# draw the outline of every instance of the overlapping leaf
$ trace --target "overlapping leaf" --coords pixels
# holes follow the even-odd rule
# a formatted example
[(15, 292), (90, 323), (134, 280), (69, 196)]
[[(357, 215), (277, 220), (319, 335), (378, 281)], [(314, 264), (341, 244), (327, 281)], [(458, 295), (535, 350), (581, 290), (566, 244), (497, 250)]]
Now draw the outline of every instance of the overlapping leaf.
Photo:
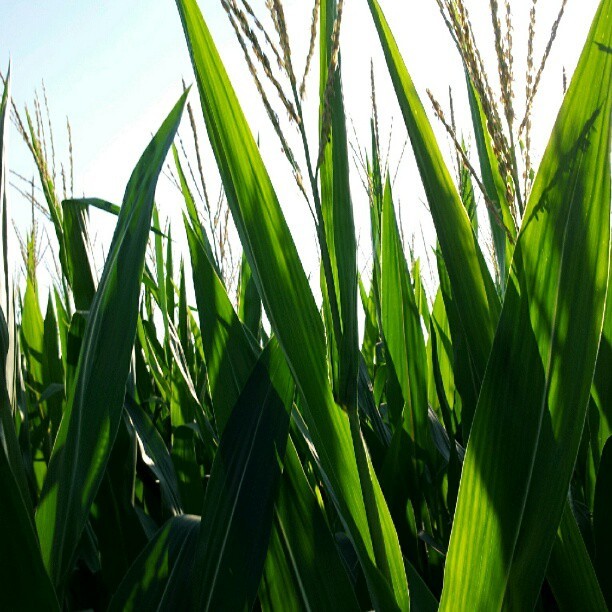
[(612, 1), (602, 0), (571, 85), (560, 112), (533, 189), (516, 246), (503, 309), (479, 399), (466, 456), (445, 572), (442, 608), (491, 605), (530, 606), (535, 603), (561, 517), (583, 427), (602, 324), (608, 275), (610, 198), (610, 113), (612, 106)]
[(56, 439), (50, 466), (37, 511), (36, 520), (44, 562), (55, 584), (61, 588), (72, 566), (75, 551), (92, 503), (101, 481), (121, 416), (137, 318), (140, 287), (156, 182), (179, 123), (187, 95), (183, 95), (145, 151), (127, 186), (123, 204), (101, 281), (90, 310), (73, 386), (68, 391), (67, 407)]

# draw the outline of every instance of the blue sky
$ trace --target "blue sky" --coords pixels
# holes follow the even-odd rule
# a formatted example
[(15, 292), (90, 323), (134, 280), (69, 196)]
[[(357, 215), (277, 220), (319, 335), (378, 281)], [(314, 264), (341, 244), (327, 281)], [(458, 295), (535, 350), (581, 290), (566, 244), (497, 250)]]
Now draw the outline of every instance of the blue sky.
[[(3, 0), (0, 4), (0, 65), (3, 71), (11, 56), (13, 67), (13, 96), (18, 106), (31, 105), (34, 91), (44, 78), (50, 104), (58, 159), (66, 160), (65, 117), (69, 117), (73, 128), (76, 195), (98, 196), (120, 203), (124, 187), (142, 150), (181, 91), (180, 77), (192, 82), (191, 69), (174, 0)], [(429, 88), (445, 103), (449, 84), (454, 88), (458, 122), (469, 142), (469, 116), (460, 64), (440, 18), (434, 1), (380, 0), (428, 112), (425, 88)], [(405, 138), (405, 132), (365, 0), (346, 0), (342, 37), (345, 104), (357, 134), (351, 137), (355, 146), (368, 144), (369, 90), (369, 63), (374, 61), (383, 138), (390, 134), (390, 155), (392, 168), (399, 162)], [(262, 150), (308, 272), (317, 277), (317, 256), (311, 219), (290, 178), (288, 169), (266, 119), (219, 1), (199, 0), (254, 132), (260, 136)], [(571, 75), (597, 4), (596, 0), (570, 0), (535, 106), (534, 158), (541, 156), (561, 100), (561, 70), (564, 65)], [(412, 156), (409, 151), (402, 157), (395, 193), (401, 203), (403, 225), (409, 239), (414, 234), (417, 253), (427, 252), (420, 235), (431, 242), (433, 233)], [(284, 0), (295, 57), (304, 58), (311, 3), (304, 0)], [(474, 24), (489, 64), (494, 60), (487, 1), (468, 0)], [(359, 234), (362, 238), (361, 265), (367, 267), (368, 219), (367, 201), (354, 172), (353, 195)], [(515, 45), (517, 73), (523, 65), (529, 0), (511, 2), (515, 15)], [(180, 225), (180, 197), (162, 176), (157, 198), (163, 216)], [(536, 58), (541, 55), (560, 2), (538, 2), (539, 37), (536, 41)], [(24, 146), (15, 132), (11, 134), (9, 166), (30, 177), (34, 170)], [(101, 254), (110, 241), (114, 219), (97, 212), (91, 218)], [(30, 214), (24, 199), (11, 190), (12, 213), (22, 231), (27, 225)], [(451, 161), (450, 145), (440, 124), (431, 118), (443, 150)], [(310, 131), (316, 127), (316, 97), (309, 96)], [(205, 153), (205, 164), (213, 186), (217, 180), (210, 152)], [(264, 13), (263, 0), (252, 0), (254, 8)], [(189, 132), (186, 123), (181, 131), (187, 141)], [(176, 249), (183, 250), (184, 242), (179, 236)], [(523, 100), (519, 82), (516, 99)], [(195, 90), (191, 101), (197, 105)]]

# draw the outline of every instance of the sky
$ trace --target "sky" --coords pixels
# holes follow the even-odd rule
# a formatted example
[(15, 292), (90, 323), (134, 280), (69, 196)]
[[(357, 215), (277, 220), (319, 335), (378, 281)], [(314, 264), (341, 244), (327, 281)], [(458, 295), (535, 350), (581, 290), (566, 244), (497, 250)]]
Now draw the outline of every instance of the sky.
[[(194, 79), (175, 2), (167, 0), (0, 0), (0, 69), (4, 74), (10, 57), (12, 68), (12, 94), (18, 108), (32, 107), (34, 93), (44, 80), (50, 111), (58, 162), (68, 160), (65, 124), (67, 116), (72, 126), (75, 167), (75, 196), (96, 196), (120, 204), (129, 175), (149, 140), (182, 91), (181, 78), (190, 84)], [(370, 61), (374, 67), (383, 151), (389, 150), (389, 167), (398, 174), (393, 188), (406, 240), (426, 260), (435, 236), (410, 146), (404, 148), (406, 133), (366, 0), (345, 0), (341, 45), (345, 106), (349, 121), (349, 139), (356, 150), (369, 146)], [(433, 0), (379, 0), (450, 165), (453, 157), (451, 144), (432, 112), (424, 90), (428, 87), (448, 110), (448, 87), (452, 87), (459, 130), (469, 145), (473, 140), (461, 64)], [(261, 150), (308, 275), (318, 280), (318, 256), (312, 219), (293, 182), (289, 168), (270, 126), (219, 0), (200, 0), (200, 4), (254, 134), (259, 138)], [(534, 106), (533, 151), (536, 163), (543, 153), (562, 98), (562, 68), (572, 75), (597, 5), (597, 0), (569, 0)], [(304, 0), (283, 0), (297, 73), (302, 71), (308, 43), (311, 3)], [(513, 0), (515, 70), (518, 78), (516, 107), (524, 108), (524, 76), (528, 18), (531, 0)], [(187, 254), (181, 220), (182, 197), (165, 176), (161, 176), (156, 197), (161, 216), (173, 222), (176, 255)], [(351, 186), (359, 245), (359, 265), (366, 279), (369, 275), (369, 235), (367, 198), (357, 171), (352, 169)], [(495, 76), (493, 37), (487, 1), (466, 0), (485, 61)], [(561, 0), (537, 2), (536, 63), (541, 56)], [(95, 211), (90, 214), (98, 267), (111, 240), (115, 219), (106, 213)], [(29, 178), (34, 171), (29, 154), (15, 130), (10, 134), (9, 167)], [(9, 191), (11, 211), (18, 231), (26, 232), (32, 217), (27, 202), (12, 186)], [(310, 74), (306, 126), (313, 142), (316, 136), (317, 69)], [(204, 148), (204, 169), (211, 193), (218, 192), (219, 181), (209, 147)], [(189, 125), (184, 119), (180, 132), (191, 152)], [(265, 15), (265, 0), (251, 0), (256, 13)], [(190, 98), (199, 115), (195, 87)], [(291, 142), (298, 146), (296, 134), (287, 127)], [(15, 248), (15, 268), (21, 264)], [(205, 133), (203, 122), (199, 125), (201, 139)], [(52, 227), (46, 226), (53, 244)], [(431, 274), (429, 289), (436, 283)]]

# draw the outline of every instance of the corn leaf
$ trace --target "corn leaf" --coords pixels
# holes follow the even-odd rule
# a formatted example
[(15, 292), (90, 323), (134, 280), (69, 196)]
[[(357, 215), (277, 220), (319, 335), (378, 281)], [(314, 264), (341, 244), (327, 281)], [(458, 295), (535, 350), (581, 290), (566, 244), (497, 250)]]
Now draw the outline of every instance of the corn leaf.
[[(410, 139), (427, 198), (448, 273), (461, 324), (469, 340), (469, 356), (477, 372), (484, 372), (499, 313), (499, 299), (466, 210), (462, 203), (446, 166), (421, 102), (399, 51), (392, 33), (377, 0), (368, 0)], [(467, 404), (462, 415), (465, 427), (468, 432), (472, 418), (471, 409)]]
[(612, 106), (612, 1), (602, 0), (535, 181), (515, 250), (504, 304), (480, 395), (464, 466), (446, 566), (441, 608), (493, 606), (531, 607), (535, 603), (561, 517), (582, 432), (601, 331), (608, 275), (610, 198), (610, 113)]
[(610, 518), (612, 510), (612, 438), (609, 438), (604, 447), (597, 475), (593, 516), (593, 522), (595, 541), (595, 566), (601, 587), (604, 593), (608, 607), (612, 607), (612, 585), (609, 579), (612, 571), (612, 527), (610, 523)]
[(257, 356), (250, 343), (247, 334), (232, 305), (222, 281), (215, 270), (214, 260), (210, 260), (210, 248), (205, 246), (209, 243), (203, 233), (200, 239), (196, 231), (185, 216), (184, 221), (190, 251), (193, 280), (200, 321), (208, 384), (218, 431), (223, 432), (232, 410), (255, 364)]
[[(321, 8), (321, 40), (320, 109), (321, 121), (325, 121), (325, 107), (329, 109), (330, 130), (328, 142), (324, 143), (324, 155), (320, 169), (321, 197), (322, 216), (325, 230), (325, 240), (321, 247), (323, 254), (323, 268), (327, 252), (331, 266), (331, 279), (326, 271), (323, 292), (330, 300), (331, 319), (328, 333), (338, 359), (331, 359), (333, 383), (337, 400), (349, 409), (356, 409), (358, 357), (357, 294), (357, 250), (349, 176), (349, 160), (341, 74), (341, 56), (338, 57), (338, 66), (332, 75), (328, 75), (328, 66), (331, 61), (331, 42), (333, 25), (337, 15), (336, 0), (323, 0)], [(325, 86), (331, 78), (331, 92)]]
[(163, 439), (151, 421), (146, 411), (139, 406), (128, 394), (125, 407), (128, 418), (138, 437), (143, 459), (159, 481), (165, 504), (173, 514), (182, 514), (182, 509), (177, 478), (171, 458)]
[(259, 596), (265, 609), (326, 610), (356, 610), (359, 606), (352, 586), (316, 496), (310, 487), (294, 445), (290, 439), (287, 447), (281, 484), (274, 512), (274, 524)]
[(76, 548), (105, 469), (121, 416), (136, 326), (140, 288), (154, 196), (157, 179), (180, 120), (186, 96), (183, 95), (145, 151), (130, 179), (101, 280), (89, 313), (73, 386), (69, 389), (66, 409), (55, 443), (50, 466), (37, 512), (36, 521), (45, 564), (56, 586), (62, 587), (68, 572), (72, 569)]
[(188, 515), (181, 515), (170, 519), (162, 526), (131, 566), (110, 602), (109, 612), (151, 610), (171, 610), (184, 609), (188, 604), (187, 596), (200, 523), (200, 517)]
[[(14, 477), (4, 448), (0, 448), (0, 484), (3, 494), (3, 499), (0, 505), (0, 536), (2, 551), (0, 558), (0, 605), (3, 609), (60, 610), (49, 576), (44, 566), (31, 512)], [(6, 395), (6, 389), (2, 388), (2, 394)], [(2, 408), (7, 407), (4, 400)]]
[[(470, 107), (483, 184), (486, 191), (486, 196), (496, 212), (488, 211), (495, 254), (497, 259), (501, 288), (505, 290), (507, 276), (512, 256), (513, 245), (509, 237), (514, 241), (517, 233), (515, 224), (506, 199), (506, 192), (504, 181), (500, 175), (497, 158), (494, 153), (490, 135), (488, 131), (487, 122), (478, 94), (466, 71), (466, 80)], [(510, 236), (506, 235), (506, 227), (509, 232)]]
[(62, 210), (63, 234), (66, 250), (66, 259), (70, 276), (68, 277), (73, 294), (76, 308), (82, 310), (89, 310), (95, 291), (95, 282), (92, 270), (93, 264), (93, 257), (91, 244), (88, 231), (88, 209), (87, 205), (75, 206), (66, 201), (62, 201)]
[(241, 261), (238, 295), (238, 316), (255, 339), (259, 339), (262, 315), (262, 306), (257, 289), (250, 267), (246, 258), (243, 253)]
[[(571, 505), (566, 503), (547, 569), (546, 577), (554, 594), (556, 602), (562, 610), (586, 609), (591, 610), (606, 610), (606, 603), (595, 572), (581, 534), (575, 519), (572, 515)], [(601, 581), (601, 585), (605, 585), (605, 581)]]
[(272, 339), (260, 356), (235, 405), (222, 435), (212, 468), (202, 512), (205, 519), (201, 527), (194, 569), (194, 604), (197, 609), (216, 610), (225, 607), (229, 609), (252, 609), (262, 573), (272, 525), (274, 499), (277, 493), (289, 427), (289, 414), (294, 392), (294, 384), (278, 344)]
[(367, 578), (370, 591), (375, 601), (397, 601), (402, 608), (408, 605), (407, 587), (401, 554), (394, 529), (385, 519), (389, 516), (384, 499), (378, 498), (378, 514), (386, 522), (384, 534), (393, 585), (387, 583), (374, 564), (374, 553), (347, 415), (335, 404), (327, 376), (325, 337), (322, 322), (305, 274), (266, 169), (205, 22), (194, 0), (177, 0), (178, 7), (195, 71), (208, 133), (222, 178), (230, 209), (269, 320), (283, 350), (295, 380), (306, 400), (305, 410), (309, 429), (322, 464), (328, 487), (345, 526), (357, 550)]
[(398, 229), (392, 197), (390, 181), (387, 177), (383, 201), (382, 224), (382, 258), (381, 291), (382, 325), (388, 360), (392, 363), (400, 385), (405, 405), (403, 417), (403, 426), (415, 444), (423, 449), (427, 446), (428, 433), (427, 428), (427, 396), (426, 375), (427, 367), (426, 350), (419, 312)]

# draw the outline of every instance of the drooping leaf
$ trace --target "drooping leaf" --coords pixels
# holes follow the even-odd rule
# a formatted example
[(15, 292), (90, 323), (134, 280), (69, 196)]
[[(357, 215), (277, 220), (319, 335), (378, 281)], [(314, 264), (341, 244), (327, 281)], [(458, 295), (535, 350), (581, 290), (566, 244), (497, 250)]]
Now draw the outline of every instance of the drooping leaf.
[(73, 294), (76, 308), (82, 310), (89, 309), (96, 289), (93, 271), (93, 254), (88, 229), (88, 207), (86, 203), (81, 206), (74, 206), (64, 200), (62, 204), (63, 218), (63, 233), (66, 249), (66, 259), (70, 274), (68, 278)]
[(126, 411), (129, 419), (138, 437), (143, 459), (158, 479), (164, 500), (170, 511), (174, 514), (181, 514), (182, 508), (176, 474), (167, 448), (161, 436), (145, 411), (131, 398), (127, 395), (126, 402)]

